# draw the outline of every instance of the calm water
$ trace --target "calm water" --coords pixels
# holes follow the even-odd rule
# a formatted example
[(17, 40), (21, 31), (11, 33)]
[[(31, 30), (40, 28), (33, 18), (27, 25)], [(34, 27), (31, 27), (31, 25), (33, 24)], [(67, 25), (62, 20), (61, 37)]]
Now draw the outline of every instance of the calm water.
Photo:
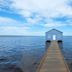
[[(0, 72), (23, 72), (21, 71), (26, 72), (35, 72), (38, 65), (45, 51), (46, 44), (45, 43), (45, 37), (37, 36), (32, 37), (30, 36), (31, 37), (27, 36), (1, 36), (0, 39)], [(62, 51), (66, 60), (68, 63), (71, 69), (72, 59), (72, 37), (70, 36), (66, 36), (63, 38), (63, 42), (62, 47), (63, 45)]]

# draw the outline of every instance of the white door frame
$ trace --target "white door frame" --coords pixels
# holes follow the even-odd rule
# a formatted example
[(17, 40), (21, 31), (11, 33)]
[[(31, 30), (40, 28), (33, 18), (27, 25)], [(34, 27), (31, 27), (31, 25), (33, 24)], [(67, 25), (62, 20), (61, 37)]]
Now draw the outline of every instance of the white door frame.
[(56, 40), (56, 35), (53, 35), (52, 38), (54, 40)]

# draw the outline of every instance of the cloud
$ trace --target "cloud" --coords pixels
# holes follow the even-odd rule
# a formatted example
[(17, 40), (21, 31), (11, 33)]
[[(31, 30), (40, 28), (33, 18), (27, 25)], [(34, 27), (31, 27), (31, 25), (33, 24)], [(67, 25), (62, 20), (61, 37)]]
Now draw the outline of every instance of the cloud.
[(11, 18), (4, 17), (0, 17), (0, 35), (34, 35), (32, 36), (37, 35), (35, 36), (40, 35), (44, 34), (43, 33), (43, 31), (41, 32), (42, 31), (38, 31), (32, 30), (32, 25), (30, 24), (24, 24), (23, 22), (23, 24)]
[(42, 15), (50, 17), (52, 17), (56, 15), (62, 14), (67, 15), (65, 14), (70, 15), (72, 15), (72, 10), (68, 7), (67, 2), (69, 1), (65, 0), (59, 0), (61, 1), (55, 0), (21, 0), (15, 1), (17, 0), (13, 0), (13, 2), (12, 6), (15, 7), (15, 8), (21, 10), (18, 12), (24, 15), (25, 10), (27, 10), (32, 12), (36, 11), (34, 12), (38, 12), (42, 13)]
[(11, 5), (17, 9), (24, 10), (34, 10), (39, 9), (37, 7), (32, 0), (13, 0), (14, 3)]
[[(5, 17), (0, 17), (0, 35), (34, 35), (32, 36), (37, 35), (35, 36), (40, 35), (44, 34), (43, 33), (43, 31), (41, 32), (42, 31), (38, 31), (32, 30), (32, 24), (26, 24), (28, 23), (24, 24), (23, 22), (23, 24), (18, 21), (11, 18)], [(29, 21), (29, 23), (30, 23), (30, 22)]]
[(35, 15), (36, 14), (32, 14), (30, 17), (26, 18), (28, 23), (31, 24), (39, 24), (39, 22), (45, 21), (42, 19), (44, 18), (37, 14)]
[(3, 29), (1, 30), (5, 32), (10, 31), (8, 32), (13, 34), (13, 32), (14, 30), (14, 33), (19, 34), (28, 34), (26, 33), (30, 34), (31, 32), (32, 36), (34, 33), (35, 35), (41, 33), (39, 34), (44, 33), (39, 30), (44, 29), (43, 31), (44, 31), (49, 28), (55, 28), (59, 27), (57, 28), (63, 27), (72, 26), (72, 10), (70, 0), (0, 0), (0, 11), (4, 11), (9, 13), (6, 14), (10, 13), (14, 13), (13, 14), (7, 17), (3, 16), (5, 17), (0, 17), (0, 26), (4, 27), (0, 29)]
[(53, 28), (66, 26), (68, 24), (64, 24), (54, 23), (51, 23), (43, 25), (47, 28), (49, 27)]
[[(35, 23), (36, 24), (40, 23), (41, 20), (42, 22), (41, 18), (46, 17), (48, 19), (54, 18), (55, 16), (55, 18), (61, 15), (62, 16), (72, 16), (72, 9), (68, 6), (68, 2), (71, 2), (68, 0), (59, 0), (61, 1), (55, 0), (13, 0), (7, 1), (9, 0), (6, 1), (2, 0), (3, 2), (1, 2), (3, 6), (3, 3), (5, 2), (8, 8), (9, 6), (11, 10), (12, 9), (15, 13), (15, 10), (17, 14), (19, 14), (25, 18), (28, 22), (29, 23), (30, 21), (33, 25)], [(36, 18), (31, 18), (32, 16)], [(38, 14), (35, 14), (36, 13)], [(39, 17), (36, 17), (37, 16)]]
[(29, 11), (27, 10), (23, 11), (23, 10), (19, 13), (23, 16), (25, 17), (29, 17), (33, 14)]
[(15, 26), (19, 24), (19, 22), (11, 18), (5, 17), (0, 17), (0, 26)]
[(22, 27), (26, 26), (26, 23), (23, 23), (19, 21), (12, 18), (6, 17), (0, 17), (0, 26), (17, 26), (18, 27), (19, 26), (21, 27), (24, 26)]
[(16, 21), (10, 18), (6, 17), (0, 17), (0, 23), (4, 23), (2, 22), (7, 23), (8, 23), (8, 24), (12, 22), (16, 22)]
[[(42, 23), (41, 21), (43, 20), (43, 23), (44, 21), (47, 25), (48, 23), (48, 22), (50, 19), (56, 18), (57, 20), (57, 18), (62, 16), (63, 18), (63, 16), (67, 17), (71, 17), (72, 15), (72, 9), (69, 7), (68, 2), (71, 2), (68, 0), (59, 0), (61, 1), (55, 0), (17, 0), (19, 1), (13, 0), (13, 2), (11, 6), (19, 11), (16, 13), (18, 13), (23, 16), (25, 17), (28, 22), (28, 23), (32, 24), (30, 23), (35, 24), (37, 24), (41, 22)], [(38, 17), (35, 17), (36, 16), (35, 14), (36, 12)], [(34, 17), (36, 18), (31, 18), (32, 15)], [(62, 21), (61, 20), (59, 20), (64, 23), (62, 19)], [(58, 24), (61, 26), (63, 25)], [(69, 20), (70, 19), (66, 20), (69, 21)], [(49, 20), (47, 21), (45, 20)]]
[(0, 0), (0, 11), (3, 10), (1, 11), (9, 12), (13, 12), (13, 9), (12, 11), (13, 7), (10, 5), (12, 4), (12, 0)]
[(59, 15), (61, 16), (58, 16), (51, 19), (55, 22), (58, 22), (62, 24), (65, 23), (63, 24), (68, 24), (68, 26), (71, 22), (72, 24), (72, 17), (70, 16), (65, 16)]
[(72, 10), (72, 0), (68, 0), (67, 4)]
[(19, 22), (10, 18), (4, 17), (0, 17), (0, 35), (22, 35), (27, 34), (27, 31), (31, 28), (28, 26), (24, 26), (26, 25), (22, 24)]
[(31, 31), (30, 32), (29, 27), (17, 27), (13, 26), (15, 27), (11, 26), (12, 27), (8, 26), (6, 27), (0, 27), (0, 35), (18, 35), (31, 36), (37, 36), (45, 34), (44, 33), (44, 31)]
[(29, 29), (28, 27), (17, 27), (13, 26), (15, 27), (11, 26), (12, 27), (8, 26), (6, 27), (0, 27), (0, 35), (26, 35), (27, 33), (28, 28)]
[(16, 12), (20, 14), (23, 16), (28, 16), (26, 17), (31, 16), (32, 11), (33, 12), (37, 12), (43, 15), (44, 16), (48, 17), (52, 17), (56, 16), (60, 14), (68, 15), (72, 15), (72, 10), (68, 5), (67, 3), (71, 1), (67, 0), (59, 0), (61, 1), (55, 0), (9, 0), (11, 1), (8, 0), (4, 1), (6, 0), (1, 0), (1, 2), (0, 2), (3, 8), (4, 4), (6, 8), (7, 7), (13, 10), (14, 8), (14, 11), (18, 11)]

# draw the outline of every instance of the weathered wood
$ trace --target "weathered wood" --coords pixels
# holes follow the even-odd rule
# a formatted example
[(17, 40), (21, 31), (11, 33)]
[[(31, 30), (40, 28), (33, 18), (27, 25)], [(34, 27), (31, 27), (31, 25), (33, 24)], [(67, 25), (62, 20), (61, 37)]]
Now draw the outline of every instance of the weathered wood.
[(66, 62), (65, 61), (60, 49), (58, 45), (57, 41), (52, 41), (51, 44), (46, 53), (42, 59), (39, 66), (38, 67), (37, 72), (70, 72)]

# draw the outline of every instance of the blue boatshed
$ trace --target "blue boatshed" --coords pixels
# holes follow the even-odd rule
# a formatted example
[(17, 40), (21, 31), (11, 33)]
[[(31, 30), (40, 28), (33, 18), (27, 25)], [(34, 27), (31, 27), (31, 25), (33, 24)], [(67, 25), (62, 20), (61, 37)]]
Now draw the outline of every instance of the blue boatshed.
[(56, 29), (52, 29), (47, 32), (46, 33), (46, 41), (49, 41), (56, 40), (60, 42), (63, 40), (63, 32), (60, 31)]

